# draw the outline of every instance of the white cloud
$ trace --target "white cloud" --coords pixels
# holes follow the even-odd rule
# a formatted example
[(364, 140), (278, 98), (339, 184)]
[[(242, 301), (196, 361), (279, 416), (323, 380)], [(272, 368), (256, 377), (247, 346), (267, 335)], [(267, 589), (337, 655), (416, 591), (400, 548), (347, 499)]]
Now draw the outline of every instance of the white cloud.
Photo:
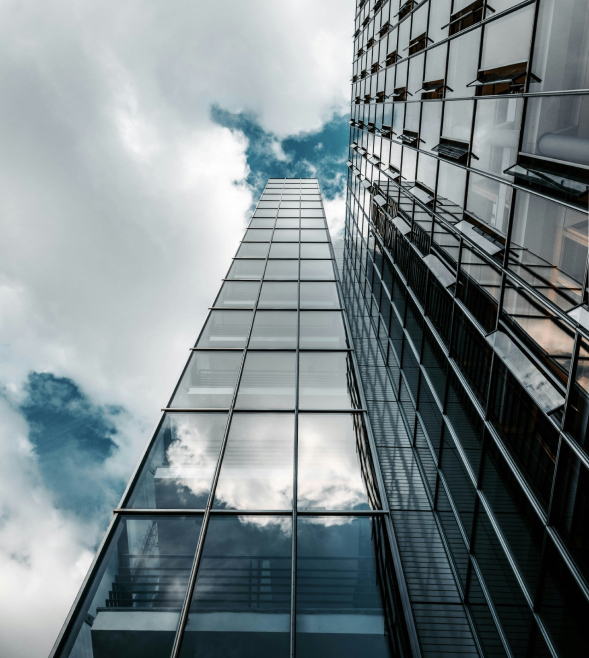
[[(299, 0), (294, 3), (267, 1), (210, 3), (181, 0), (94, 0), (0, 1), (0, 144), (0, 308), (0, 384), (17, 400), (29, 370), (44, 371), (73, 378), (95, 402), (123, 405), (138, 422), (124, 428), (120, 462), (108, 468), (130, 470), (147, 438), (141, 427), (154, 421), (172, 389), (239, 240), (252, 199), (244, 181), (248, 173), (245, 138), (210, 121), (212, 102), (227, 110), (257, 113), (263, 128), (278, 136), (271, 146), (273, 158), (286, 159), (280, 142), (286, 135), (315, 130), (347, 101), (353, 2)], [(0, 585), (5, 603), (0, 610), (0, 654), (28, 658), (46, 655), (69, 608), (90, 556), (88, 548), (102, 530), (79, 527), (56, 509), (39, 479), (23, 419), (3, 406), (0, 509), (8, 510), (0, 529)], [(343, 201), (328, 202), (328, 214), (338, 224)]]

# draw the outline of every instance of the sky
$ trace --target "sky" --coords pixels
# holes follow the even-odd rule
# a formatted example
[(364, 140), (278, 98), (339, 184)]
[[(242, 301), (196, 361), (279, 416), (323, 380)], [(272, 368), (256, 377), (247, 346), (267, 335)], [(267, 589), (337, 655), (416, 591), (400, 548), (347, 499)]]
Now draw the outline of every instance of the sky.
[(180, 373), (239, 242), (252, 207), (268, 177), (318, 177), (325, 196), (327, 216), (333, 233), (342, 228), (354, 0), (253, 0), (216, 3), (185, 0), (0, 0), (0, 393), (0, 654), (12, 658), (46, 657), (67, 614), (111, 516)]

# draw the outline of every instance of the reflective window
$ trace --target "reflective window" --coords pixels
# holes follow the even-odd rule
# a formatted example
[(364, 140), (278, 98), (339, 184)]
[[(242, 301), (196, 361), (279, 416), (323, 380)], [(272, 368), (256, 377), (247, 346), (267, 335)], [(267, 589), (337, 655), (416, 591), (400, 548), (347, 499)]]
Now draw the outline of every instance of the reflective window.
[[(370, 509), (366, 472), (367, 464), (367, 442), (363, 425), (360, 417), (350, 414), (300, 414), (298, 428), (298, 462), (297, 475), (298, 507), (302, 509), (335, 510)], [(373, 482), (373, 477), (371, 472), (369, 481)]]
[(287, 408), (295, 408), (295, 377), (296, 353), (274, 352), (248, 352), (246, 359), (235, 407), (240, 409), (249, 408), (272, 409)]
[(336, 282), (301, 282), (300, 286), (301, 304), (301, 308), (339, 308), (340, 304)]
[(301, 228), (306, 229), (320, 229), (325, 228), (325, 220), (318, 218), (307, 218), (303, 217), (301, 220)]
[(215, 494), (215, 507), (227, 509), (270, 510), (288, 509), (292, 507), (294, 456), (294, 414), (281, 414), (235, 413), (232, 419), (220, 475)]
[(354, 374), (351, 358), (344, 352), (323, 353), (319, 352), (302, 352), (299, 356), (299, 406), (304, 409), (326, 409), (353, 408), (359, 406)]
[(169, 658), (173, 644), (187, 587), (202, 522), (202, 516), (121, 517), (101, 563), (90, 585), (90, 591), (74, 624), (73, 631), (61, 655), (73, 658), (97, 658), (107, 656), (133, 656), (148, 643), (150, 658)]
[(215, 658), (266, 656), (276, 658), (288, 658), (290, 641), (291, 547), (292, 543), (291, 518), (255, 516), (212, 516), (209, 525), (180, 654), (181, 658), (200, 656)]
[(270, 254), (270, 258), (299, 258), (299, 243), (275, 243), (275, 242), (271, 244)]
[(244, 242), (263, 242), (270, 241), (272, 234), (272, 229), (248, 229), (244, 237)]
[(349, 347), (341, 312), (337, 311), (301, 311), (300, 318), (300, 349), (345, 349)]
[(335, 279), (335, 274), (333, 268), (332, 260), (301, 260), (301, 279), (322, 279), (331, 280)]
[(301, 258), (312, 258), (327, 259), (331, 258), (331, 254), (329, 244), (313, 243), (301, 243)]
[(270, 260), (268, 262), (264, 276), (265, 279), (297, 280), (299, 275), (299, 260)]
[(258, 308), (297, 308), (298, 302), (298, 283), (294, 282), (271, 282), (265, 281), (262, 286)]
[(241, 281), (239, 282), (225, 281), (217, 298), (214, 305), (217, 307), (236, 308), (253, 308), (257, 299), (260, 286), (259, 282), (249, 282)]
[(189, 362), (171, 402), (171, 406), (177, 408), (228, 408), (232, 400), (243, 352), (202, 351), (192, 352)]
[[(325, 217), (324, 211), (321, 209), (314, 209), (302, 208), (300, 212), (302, 218), (314, 218)], [(279, 211), (279, 215), (283, 211)]]
[(279, 218), (277, 221), (276, 227), (280, 229), (299, 229), (299, 218)]
[(328, 235), (326, 230), (314, 229), (301, 229), (301, 241), (306, 242), (328, 242)]
[(168, 413), (164, 417), (138, 481), (131, 494), (127, 507), (139, 509), (205, 509), (224, 434), (227, 418), (227, 413)]
[(255, 217), (257, 218), (252, 219), (251, 224), (250, 222), (249, 228), (254, 228), (259, 229), (266, 228), (270, 228), (274, 227), (275, 219), (271, 218), (259, 218)]
[(235, 310), (228, 311), (220, 310), (213, 310), (210, 314), (205, 326), (197, 343), (198, 348), (241, 348), (245, 347), (252, 319), (252, 312)]
[(296, 311), (257, 311), (249, 344), (249, 348), (279, 348), (294, 349), (297, 345), (297, 315)]
[(273, 242), (299, 242), (299, 229), (275, 229), (273, 237)]
[(395, 620), (399, 618), (399, 610), (395, 610), (393, 594), (396, 588), (393, 579), (394, 568), (387, 550), (386, 533), (381, 520), (364, 517), (325, 517), (299, 518), (297, 524), (297, 584), (296, 655), (302, 658), (310, 656), (367, 656), (381, 658), (403, 654), (391, 651), (392, 638), (388, 635), (395, 632)]
[(242, 243), (239, 248), (236, 257), (243, 258), (266, 258), (268, 254), (269, 248), (269, 244), (265, 243)]
[(257, 209), (254, 214), (255, 219), (256, 218), (275, 218), (277, 213), (276, 209)]
[(265, 260), (254, 260), (236, 259), (233, 263), (228, 274), (227, 278), (232, 279), (260, 279), (263, 275), (265, 264)]

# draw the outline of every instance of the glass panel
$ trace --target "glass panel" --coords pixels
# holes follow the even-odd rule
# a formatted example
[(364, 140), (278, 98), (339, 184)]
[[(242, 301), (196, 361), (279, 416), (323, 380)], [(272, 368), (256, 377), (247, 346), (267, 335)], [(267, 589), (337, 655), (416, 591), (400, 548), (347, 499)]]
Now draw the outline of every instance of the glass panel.
[[(301, 214), (301, 218), (308, 218), (313, 217), (311, 218), (325, 217), (324, 211), (321, 209), (312, 209), (302, 208), (300, 212)], [(279, 213), (280, 217), (282, 212), (289, 212), (280, 210)]]
[(235, 310), (227, 311), (218, 311), (212, 310), (196, 346), (200, 348), (244, 348), (246, 344), (247, 338), (252, 319), (252, 311), (239, 311)]
[(288, 509), (292, 507), (294, 457), (294, 414), (239, 414), (233, 415), (216, 492), (214, 506), (222, 509), (275, 510)]
[(300, 286), (301, 304), (301, 308), (339, 308), (340, 306), (336, 283), (312, 282), (301, 282)]
[(233, 395), (243, 352), (227, 352), (217, 351), (213, 352), (199, 351), (192, 353), (189, 362), (171, 402), (170, 406), (177, 408), (229, 408)]
[(181, 658), (204, 656), (208, 658), (289, 658), (290, 635), (291, 549), (292, 542), (291, 518), (257, 516), (253, 517), (241, 516), (213, 516), (210, 521), (180, 654)]
[(252, 308), (256, 302), (260, 285), (259, 282), (235, 282), (225, 281), (223, 285), (214, 305), (217, 307), (225, 307), (227, 308), (234, 307)]
[(249, 344), (249, 348), (280, 348), (295, 349), (297, 345), (297, 315), (296, 311), (257, 311)]
[(266, 352), (249, 352), (246, 359), (235, 408), (258, 408), (262, 409), (295, 408), (295, 375), (296, 353)]
[(270, 258), (299, 258), (299, 244), (287, 243), (272, 243), (270, 251)]
[[(448, 66), (446, 95), (449, 97), (464, 97), (473, 96), (475, 92), (475, 87), (467, 87), (467, 85), (476, 79), (478, 71), (477, 66), (479, 58), (479, 49), (481, 34), (481, 28), (468, 32), (454, 39), (450, 43), (450, 51), (448, 61)], [(452, 103), (446, 103), (446, 110)], [(502, 42), (502, 38), (498, 41)]]
[(89, 593), (74, 624), (73, 631), (61, 656), (73, 658), (101, 658), (107, 656), (147, 656), (157, 658), (168, 658), (171, 652), (202, 522), (202, 516), (162, 516), (154, 517), (143, 516), (120, 519), (101, 564), (91, 583)]
[(272, 229), (248, 229), (244, 237), (244, 242), (263, 242), (270, 241), (272, 234)]
[(239, 259), (234, 261), (226, 278), (233, 279), (261, 279), (264, 272), (265, 262), (264, 260), (243, 260)]
[(334, 273), (332, 261), (330, 260), (301, 260), (301, 279), (321, 279), (332, 280), (336, 278)]
[(298, 439), (298, 508), (303, 509), (332, 510), (371, 509), (365, 476), (367, 443), (361, 418), (350, 414), (299, 414)]
[(266, 258), (268, 254), (269, 248), (269, 244), (263, 243), (242, 243), (235, 257), (244, 258)]
[(259, 218), (255, 217), (250, 223), (249, 228), (270, 228), (274, 227), (275, 219), (271, 218)]
[(222, 442), (227, 418), (227, 413), (170, 413), (165, 416), (160, 427), (138, 481), (131, 494), (127, 507), (139, 509), (204, 509), (207, 503), (209, 492)]
[(269, 282), (265, 281), (263, 284), (258, 306), (261, 308), (297, 308), (298, 288), (298, 283), (294, 282)]
[(282, 229), (299, 229), (299, 218), (279, 218), (276, 223), (276, 227)]
[(329, 244), (313, 243), (301, 243), (301, 258), (310, 258), (327, 259), (331, 258), (331, 254)]
[(265, 279), (298, 280), (299, 260), (269, 260), (264, 276)]
[(301, 218), (301, 228), (306, 229), (310, 229), (325, 228), (325, 222), (323, 219), (315, 218)]
[(326, 230), (312, 229), (301, 229), (301, 241), (306, 242), (328, 242), (328, 235)]
[(325, 409), (352, 408), (357, 407), (358, 396), (351, 359), (347, 353), (338, 352), (328, 353), (313, 352), (311, 353), (300, 353), (299, 364), (299, 407), (309, 409)]
[[(312, 656), (368, 656), (378, 658), (401, 655), (389, 633), (398, 633), (397, 622), (400, 612), (391, 599), (396, 588), (393, 579), (394, 570), (388, 554), (386, 536), (381, 520), (368, 518), (334, 517), (299, 518), (297, 524), (297, 620), (296, 655), (301, 658)], [(389, 605), (383, 605), (385, 599)]]
[(301, 311), (300, 318), (300, 348), (315, 349), (345, 349), (349, 347), (341, 312), (319, 311)]
[(275, 229), (273, 237), (273, 242), (299, 242), (299, 229)]
[(528, 61), (530, 57), (530, 47), (535, 7), (530, 5), (522, 10), (515, 12), (491, 22), (486, 26), (482, 52), (481, 70), (486, 70)]

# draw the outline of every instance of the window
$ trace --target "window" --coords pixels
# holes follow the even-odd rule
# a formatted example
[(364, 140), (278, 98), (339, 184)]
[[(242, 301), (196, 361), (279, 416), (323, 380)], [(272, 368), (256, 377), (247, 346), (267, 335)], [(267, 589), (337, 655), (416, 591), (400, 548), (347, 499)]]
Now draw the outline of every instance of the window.
[(345, 349), (349, 347), (341, 312), (337, 311), (301, 311), (300, 318), (300, 349)]
[(217, 307), (234, 308), (252, 308), (255, 304), (257, 299), (260, 286), (260, 282), (238, 281), (225, 281), (217, 298), (214, 305)]
[(301, 279), (321, 279), (332, 280), (336, 278), (331, 260), (301, 260)]
[(264, 281), (258, 306), (260, 308), (297, 308), (298, 304), (298, 284), (295, 282), (274, 282)]
[(220, 310), (212, 310), (209, 316), (197, 343), (197, 347), (202, 348), (244, 348), (251, 324), (252, 316), (252, 311), (244, 311), (232, 310), (228, 311)]
[(340, 308), (340, 303), (336, 283), (332, 282), (301, 282), (300, 286), (301, 304), (301, 308)]
[(359, 407), (359, 401), (351, 358), (346, 352), (301, 352), (299, 356), (299, 404), (302, 409), (349, 409)]
[(249, 344), (249, 348), (281, 348), (294, 349), (297, 345), (297, 313), (294, 311), (257, 311)]
[(295, 407), (295, 375), (296, 353), (278, 352), (272, 352), (251, 352), (247, 354), (236, 403), (236, 409), (289, 409)]
[(264, 278), (267, 279), (297, 280), (299, 271), (299, 260), (270, 260), (267, 265)]
[(238, 259), (234, 261), (227, 278), (232, 279), (261, 279), (264, 271), (265, 264), (265, 260), (252, 260)]
[(246, 243), (241, 244), (236, 255), (237, 258), (266, 258), (268, 254), (269, 248), (269, 243)]

